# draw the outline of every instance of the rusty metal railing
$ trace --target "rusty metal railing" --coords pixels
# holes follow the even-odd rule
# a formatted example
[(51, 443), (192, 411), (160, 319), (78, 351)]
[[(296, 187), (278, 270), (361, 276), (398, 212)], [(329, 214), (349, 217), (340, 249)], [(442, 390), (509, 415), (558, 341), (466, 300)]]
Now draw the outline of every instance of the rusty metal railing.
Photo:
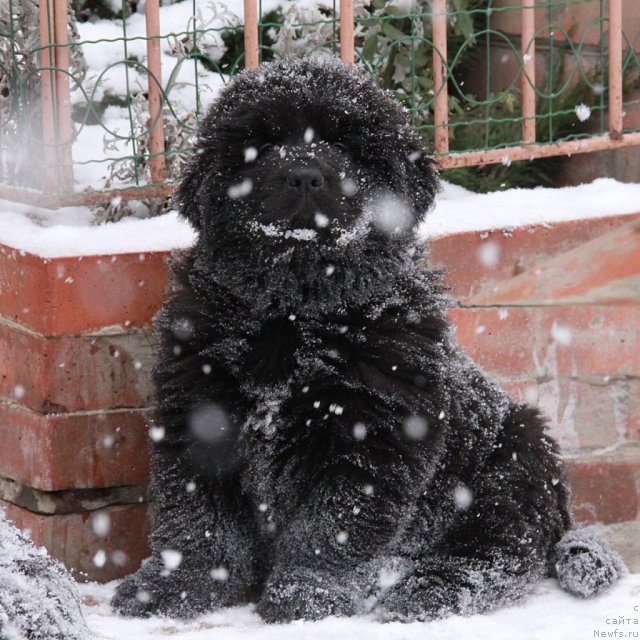
[[(166, 181), (165, 135), (163, 105), (166, 98), (163, 88), (160, 44), (162, 37), (159, 16), (159, 0), (148, 0), (145, 5), (149, 126), (148, 137), (149, 183), (141, 186), (79, 192), (74, 191), (74, 165), (72, 159), (73, 128), (70, 95), (70, 44), (67, 20), (69, 0), (42, 0), (39, 5), (40, 21), (40, 86), (42, 133), (45, 173), (40, 190), (0, 183), (0, 198), (55, 208), (66, 205), (104, 203), (115, 197), (138, 200), (170, 195), (174, 187)], [(520, 83), (521, 141), (512, 147), (450, 152), (449, 85), (453, 75), (447, 60), (447, 0), (432, 0), (430, 13), (433, 45), (433, 100), (434, 150), (443, 169), (590, 152), (640, 145), (640, 131), (623, 132), (623, 59), (622, 0), (609, 0), (607, 45), (608, 61), (608, 132), (599, 135), (544, 143), (536, 143), (536, 32), (534, 0), (521, 0), (520, 11)], [(244, 66), (252, 69), (259, 65), (261, 51), (257, 0), (244, 0)], [(339, 57), (352, 64), (358, 57), (354, 42), (354, 0), (341, 0), (339, 14)]]

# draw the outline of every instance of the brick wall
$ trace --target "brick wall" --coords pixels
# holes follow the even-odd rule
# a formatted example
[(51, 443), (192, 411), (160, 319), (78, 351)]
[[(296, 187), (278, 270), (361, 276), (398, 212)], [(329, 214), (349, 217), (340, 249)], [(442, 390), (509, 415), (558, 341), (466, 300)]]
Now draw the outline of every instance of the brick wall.
[(458, 305), (450, 312), (457, 329), (457, 338), (475, 361), (500, 381), (516, 399), (539, 406), (549, 420), (550, 431), (562, 446), (572, 487), (572, 504), (576, 521), (586, 524), (599, 523), (624, 526), (628, 540), (619, 534), (616, 542), (632, 568), (640, 570), (640, 215), (634, 215), (563, 223), (549, 227), (539, 226), (515, 231), (460, 234), (439, 239), (432, 244), (429, 261), (433, 267), (448, 268), (447, 280)]
[[(151, 319), (164, 298), (168, 280), (167, 253), (44, 259), (0, 246), (0, 494), (10, 518), (80, 575), (104, 582), (134, 570), (147, 553), (146, 538), (149, 526), (147, 413), (152, 401), (148, 374), (153, 356)], [(476, 360), (518, 398), (540, 406), (549, 418), (551, 431), (563, 446), (572, 483), (574, 513), (581, 523), (601, 522), (619, 527), (638, 522), (640, 481), (640, 216), (622, 216), (504, 232), (458, 234), (433, 241), (429, 258), (431, 265), (448, 269), (447, 281), (458, 304), (451, 313), (460, 341)]]
[(151, 319), (164, 297), (168, 279), (167, 254), (160, 253), (44, 259), (6, 247), (0, 247), (0, 490), (0, 500), (11, 519), (80, 575), (107, 581), (133, 571), (147, 554), (148, 512), (148, 441), (145, 416), (152, 402), (148, 373), (153, 356)]

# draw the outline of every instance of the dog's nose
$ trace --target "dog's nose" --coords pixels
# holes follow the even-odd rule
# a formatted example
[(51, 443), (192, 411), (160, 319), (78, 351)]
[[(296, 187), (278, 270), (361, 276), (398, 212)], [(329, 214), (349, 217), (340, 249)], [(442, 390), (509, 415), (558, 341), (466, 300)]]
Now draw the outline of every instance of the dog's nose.
[(319, 189), (324, 185), (325, 180), (320, 170), (316, 168), (305, 167), (290, 170), (287, 176), (287, 185), (292, 189), (301, 194), (307, 193)]

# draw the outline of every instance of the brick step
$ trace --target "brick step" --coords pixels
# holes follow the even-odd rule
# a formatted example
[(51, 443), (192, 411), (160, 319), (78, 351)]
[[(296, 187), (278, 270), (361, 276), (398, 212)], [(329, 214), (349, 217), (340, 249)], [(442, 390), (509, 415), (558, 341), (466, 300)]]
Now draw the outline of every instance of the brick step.
[(576, 522), (586, 524), (597, 522), (608, 524), (636, 520), (640, 515), (640, 443), (635, 442), (603, 452), (582, 453), (574, 457), (566, 458), (567, 475), (572, 489), (572, 509)]
[(0, 244), (0, 315), (37, 333), (47, 336), (73, 335), (102, 331), (107, 327), (131, 328), (149, 327), (153, 316), (165, 298), (169, 276), (169, 252), (161, 252), (58, 258), (43, 258)]
[(3, 446), (0, 450), (0, 476), (7, 477), (41, 490), (54, 491), (75, 488), (105, 487), (132, 484), (143, 484), (147, 482), (149, 470), (149, 443), (147, 431), (147, 414), (142, 411), (108, 411), (43, 415), (14, 404), (0, 403), (0, 440)]
[(554, 256), (529, 271), (485, 287), (477, 294), (465, 299), (462, 306), (451, 310), (451, 318), (457, 328), (457, 340), (484, 370), (500, 379), (519, 399), (539, 406), (550, 421), (552, 433), (565, 449), (601, 448), (640, 438), (640, 219), (635, 219), (567, 251)]
[(93, 336), (72, 336), (49, 338), (32, 333), (16, 325), (3, 322), (0, 317), (0, 353), (4, 354), (0, 361), (0, 395), (43, 413), (53, 413), (129, 407), (133, 408), (150, 406), (152, 393), (148, 373), (152, 366), (154, 342), (148, 330), (133, 331), (125, 334)]
[(77, 579), (105, 582), (122, 577), (135, 571), (150, 553), (147, 540), (149, 532), (149, 507), (147, 503), (113, 506), (98, 510), (58, 515), (46, 515), (33, 512), (0, 500), (0, 506), (5, 508), (7, 516), (19, 528), (27, 532), (36, 545), (46, 547), (49, 553), (70, 568)]
[(620, 305), (640, 303), (640, 218), (636, 219), (567, 251), (557, 254), (535, 267), (493, 285), (486, 285), (476, 294), (465, 299), (464, 306), (523, 305), (598, 305), (613, 304)]
[(604, 377), (614, 375), (634, 377), (640, 375), (640, 351), (638, 347), (640, 320), (640, 304), (632, 306), (489, 307), (455, 308), (450, 311), (450, 317), (456, 327), (456, 338), (478, 364), (490, 372), (501, 376), (541, 378), (556, 377), (560, 375)]
[(473, 296), (483, 289), (536, 267), (548, 259), (577, 247), (621, 226), (640, 218), (640, 214), (625, 215), (569, 221), (550, 225), (538, 225), (510, 230), (495, 229), (482, 232), (469, 232), (440, 237), (429, 241), (427, 262), (430, 267), (445, 270), (445, 280), (450, 288), (452, 296), (457, 299), (465, 299)]

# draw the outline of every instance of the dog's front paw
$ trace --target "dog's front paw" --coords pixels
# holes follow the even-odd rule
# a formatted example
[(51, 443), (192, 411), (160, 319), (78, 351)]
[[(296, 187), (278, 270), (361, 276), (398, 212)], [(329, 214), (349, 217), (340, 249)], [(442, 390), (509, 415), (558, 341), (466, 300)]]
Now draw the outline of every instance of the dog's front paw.
[(201, 580), (190, 579), (185, 571), (173, 572), (167, 571), (161, 561), (153, 558), (136, 573), (125, 579), (118, 587), (111, 603), (114, 610), (122, 615), (130, 617), (148, 617), (152, 615), (163, 615), (180, 618), (188, 618), (203, 612), (224, 606), (224, 600), (217, 591), (213, 580), (206, 584)]
[(417, 575), (409, 575), (389, 589), (380, 599), (376, 607), (376, 612), (382, 620), (408, 622), (438, 619), (446, 617), (458, 611), (459, 594), (437, 576), (428, 577)]
[(336, 579), (327, 573), (298, 570), (280, 573), (270, 579), (257, 608), (258, 613), (267, 623), (282, 623), (297, 619), (316, 620), (332, 615), (349, 616), (357, 613), (357, 608), (354, 600), (348, 589), (343, 589)]

